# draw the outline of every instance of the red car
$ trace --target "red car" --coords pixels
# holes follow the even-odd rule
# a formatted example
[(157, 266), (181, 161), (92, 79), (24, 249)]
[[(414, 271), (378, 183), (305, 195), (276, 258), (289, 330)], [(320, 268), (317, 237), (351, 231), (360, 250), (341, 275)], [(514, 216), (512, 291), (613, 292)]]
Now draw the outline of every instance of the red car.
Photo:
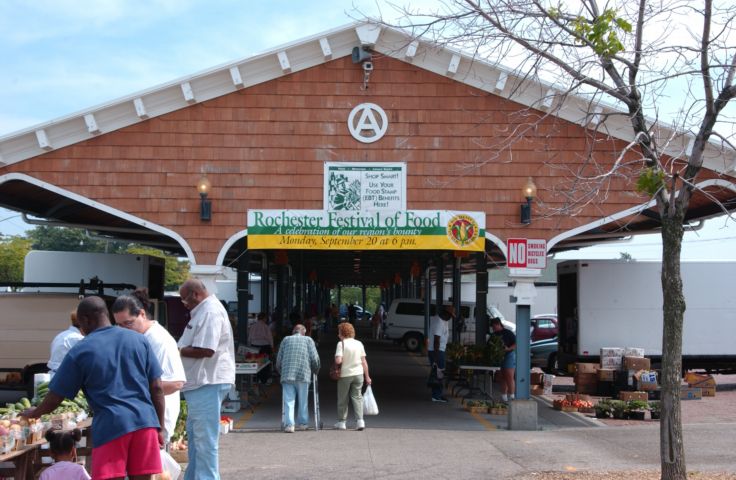
[(555, 338), (558, 334), (557, 314), (541, 314), (539, 315), (535, 315), (531, 320), (531, 341), (533, 342), (546, 339)]

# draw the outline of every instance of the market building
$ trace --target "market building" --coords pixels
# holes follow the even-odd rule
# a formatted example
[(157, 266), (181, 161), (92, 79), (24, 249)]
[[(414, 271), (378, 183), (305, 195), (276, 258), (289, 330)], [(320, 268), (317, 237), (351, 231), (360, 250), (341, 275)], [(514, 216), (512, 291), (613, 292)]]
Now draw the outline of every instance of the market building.
[[(180, 79), (0, 138), (0, 205), (61, 225), (84, 227), (95, 234), (155, 246), (189, 259), (193, 274), (210, 281), (226, 267), (236, 267), (244, 280), (250, 271), (276, 278), (280, 286), (276, 308), (283, 317), (292, 306), (323, 305), (326, 291), (344, 285), (380, 285), (388, 297), (420, 295), (424, 280), (475, 272), (506, 265), (508, 239), (542, 239), (542, 255), (659, 229), (658, 213), (647, 197), (636, 193), (634, 181), (618, 175), (597, 183), (590, 180), (610, 168), (633, 139), (625, 115), (611, 115), (613, 108), (573, 97), (557, 98), (555, 86), (529, 82), (498, 65), (484, 63), (463, 54), (410, 38), (405, 33), (368, 23), (357, 23)], [(706, 169), (686, 219), (691, 223), (723, 212), (713, 199), (732, 209), (735, 190), (731, 182), (736, 156), (711, 145), (705, 153)], [(671, 137), (668, 154), (675, 160), (687, 154), (690, 137), (663, 129), (656, 134)], [(630, 151), (622, 159), (636, 160), (636, 154)]]

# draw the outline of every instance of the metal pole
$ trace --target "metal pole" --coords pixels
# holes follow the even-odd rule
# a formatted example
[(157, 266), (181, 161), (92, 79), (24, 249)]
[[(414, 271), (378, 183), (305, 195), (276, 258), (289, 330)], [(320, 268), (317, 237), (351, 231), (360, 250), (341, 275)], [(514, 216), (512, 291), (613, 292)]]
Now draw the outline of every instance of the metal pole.
[(425, 274), (426, 294), (424, 298), (424, 330), (425, 348), (427, 345), (429, 335), (430, 321), (431, 299), (430, 278), (430, 274), (432, 270), (436, 270), (436, 267), (428, 266), (425, 270)]
[(245, 252), (238, 257), (236, 283), (238, 307), (237, 308), (237, 328), (238, 342), (241, 344), (247, 344), (247, 338), (250, 293), (249, 270), (249, 264), (250, 256), (246, 249), (246, 242), (244, 238), (241, 245)]
[(530, 305), (526, 305), (516, 304), (516, 342), (516, 398), (522, 400), (526, 400), (530, 398), (529, 378), (530, 372)]
[(465, 320), (462, 315), (461, 302), (461, 266), (462, 258), (457, 257), (453, 265), (453, 306), (459, 321), (453, 325), (452, 339), (454, 343), (460, 343), (460, 335), (463, 321)]
[(489, 324), (487, 314), (488, 274), (485, 252), (478, 252), (476, 255), (476, 302), (475, 316), (476, 334), (475, 345), (485, 345), (486, 341), (486, 336), (489, 329)]

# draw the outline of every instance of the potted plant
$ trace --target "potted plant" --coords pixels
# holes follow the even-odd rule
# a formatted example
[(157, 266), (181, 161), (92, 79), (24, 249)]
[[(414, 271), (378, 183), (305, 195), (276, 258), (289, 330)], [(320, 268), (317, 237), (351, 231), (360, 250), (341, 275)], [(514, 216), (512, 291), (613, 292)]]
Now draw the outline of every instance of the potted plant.
[(649, 407), (650, 415), (652, 420), (656, 420), (660, 419), (661, 411), (661, 406), (660, 401), (653, 401), (649, 402)]
[(620, 400), (611, 400), (612, 414), (613, 419), (624, 419), (628, 417), (626, 417), (627, 409), (627, 402)]
[(468, 412), (473, 413), (487, 413), (488, 406), (486, 402), (482, 400), (467, 400), (465, 403), (465, 408)]
[(610, 400), (600, 400), (594, 407), (595, 414), (596, 418), (610, 418), (613, 413), (613, 408), (612, 404)]
[(493, 414), (494, 415), (504, 415), (508, 414), (507, 405), (503, 403), (498, 403), (492, 404), (489, 409), (489, 413)]
[(626, 410), (628, 414), (628, 418), (635, 420), (645, 420), (645, 415), (649, 405), (647, 401), (639, 400), (629, 400), (626, 405)]
[(490, 366), (501, 366), (505, 353), (504, 346), (500, 336), (492, 335), (488, 341), (484, 349), (483, 355)]

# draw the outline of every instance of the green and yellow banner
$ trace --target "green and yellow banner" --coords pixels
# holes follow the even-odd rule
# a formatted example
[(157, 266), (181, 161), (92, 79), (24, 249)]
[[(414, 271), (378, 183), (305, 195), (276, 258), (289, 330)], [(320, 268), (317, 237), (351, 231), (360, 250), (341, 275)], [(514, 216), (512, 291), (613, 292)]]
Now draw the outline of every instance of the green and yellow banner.
[(276, 210), (249, 210), (247, 220), (249, 249), (361, 250), (445, 250), (484, 251), (485, 213), (479, 212), (428, 211), (420, 210), (378, 211)]

